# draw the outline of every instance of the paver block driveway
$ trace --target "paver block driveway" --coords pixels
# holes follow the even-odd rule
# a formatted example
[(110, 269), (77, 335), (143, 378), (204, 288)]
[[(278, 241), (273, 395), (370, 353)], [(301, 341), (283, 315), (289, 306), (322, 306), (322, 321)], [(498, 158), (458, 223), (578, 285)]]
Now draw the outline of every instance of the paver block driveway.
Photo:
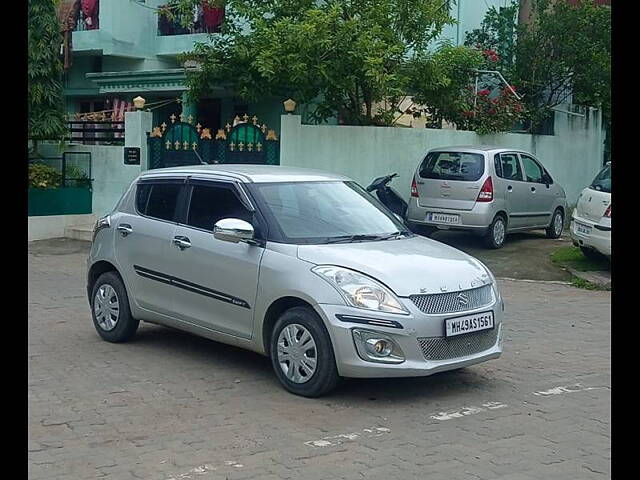
[(266, 357), (165, 328), (143, 323), (133, 342), (113, 345), (100, 340), (92, 325), (85, 292), (85, 261), (89, 244), (68, 239), (29, 243), (29, 448), (29, 478), (72, 479), (297, 479), (358, 478), (501, 479), (610, 479), (610, 292), (588, 291), (562, 285), (499, 280), (506, 304), (504, 355), (499, 359), (465, 369), (419, 379), (350, 380), (326, 398), (307, 399), (289, 394), (279, 386)]

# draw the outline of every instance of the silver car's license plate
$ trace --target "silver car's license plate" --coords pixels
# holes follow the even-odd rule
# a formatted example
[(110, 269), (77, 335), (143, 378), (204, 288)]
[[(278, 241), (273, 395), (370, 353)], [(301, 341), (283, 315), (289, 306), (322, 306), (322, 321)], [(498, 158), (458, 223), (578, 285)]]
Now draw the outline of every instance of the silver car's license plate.
[(493, 310), (480, 313), (458, 317), (447, 319), (445, 321), (445, 336), (448, 337), (485, 330), (489, 330), (494, 328), (494, 319)]
[(450, 224), (456, 224), (460, 223), (460, 219), (459, 215), (451, 214), (447, 214), (432, 212), (427, 213), (427, 220), (437, 223)]

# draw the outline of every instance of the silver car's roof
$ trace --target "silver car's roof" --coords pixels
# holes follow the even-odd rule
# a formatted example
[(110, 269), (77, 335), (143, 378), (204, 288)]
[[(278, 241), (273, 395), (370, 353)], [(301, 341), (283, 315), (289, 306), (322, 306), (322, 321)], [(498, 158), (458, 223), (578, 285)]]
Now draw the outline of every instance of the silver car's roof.
[(171, 176), (176, 174), (188, 176), (218, 178), (222, 177), (231, 178), (246, 183), (287, 182), (318, 181), (350, 181), (348, 177), (320, 170), (292, 167), (264, 165), (228, 164), (230, 165), (201, 165), (176, 167), (148, 170), (142, 173), (140, 178)]

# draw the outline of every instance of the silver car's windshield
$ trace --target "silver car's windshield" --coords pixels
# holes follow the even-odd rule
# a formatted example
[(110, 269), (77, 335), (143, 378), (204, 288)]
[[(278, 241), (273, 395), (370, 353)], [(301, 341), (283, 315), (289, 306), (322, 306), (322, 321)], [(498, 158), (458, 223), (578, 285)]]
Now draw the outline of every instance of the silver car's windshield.
[(329, 181), (324, 182), (257, 183), (251, 186), (267, 214), (280, 230), (282, 241), (290, 243), (332, 243), (373, 240), (392, 238), (398, 234), (410, 234), (404, 225), (389, 212), (383, 211), (380, 203), (354, 182)]

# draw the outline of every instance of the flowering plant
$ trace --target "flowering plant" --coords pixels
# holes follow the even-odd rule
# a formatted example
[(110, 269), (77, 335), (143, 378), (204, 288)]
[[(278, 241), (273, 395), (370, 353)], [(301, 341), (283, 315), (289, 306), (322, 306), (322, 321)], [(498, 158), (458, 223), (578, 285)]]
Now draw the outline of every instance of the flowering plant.
[(507, 87), (490, 90), (486, 88), (475, 91), (475, 87), (467, 87), (462, 94), (459, 113), (453, 120), (459, 129), (472, 130), (482, 135), (507, 131), (511, 130), (516, 123), (522, 120), (525, 112), (522, 104)]

